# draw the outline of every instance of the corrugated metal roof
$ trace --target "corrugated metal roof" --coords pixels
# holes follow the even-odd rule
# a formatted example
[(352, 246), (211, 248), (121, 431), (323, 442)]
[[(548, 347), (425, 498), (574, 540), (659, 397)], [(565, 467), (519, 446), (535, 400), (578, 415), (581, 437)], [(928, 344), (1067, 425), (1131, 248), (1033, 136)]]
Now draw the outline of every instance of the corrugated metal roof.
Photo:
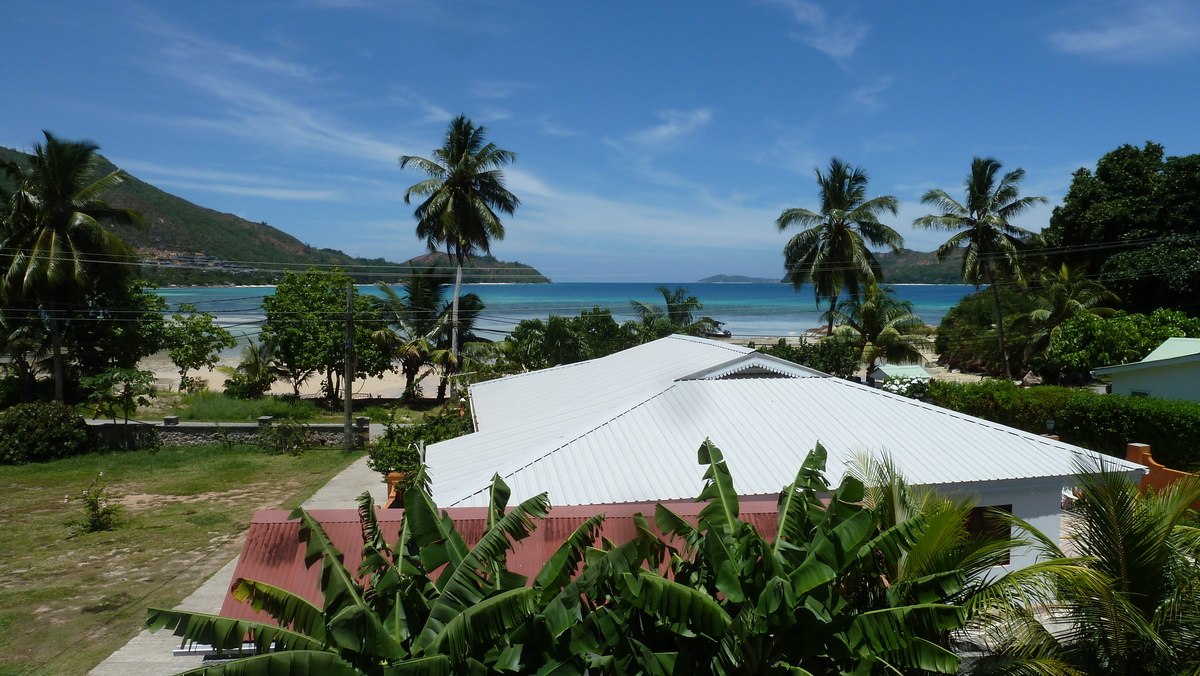
[(679, 377), (728, 362), (734, 358), (754, 351), (749, 348), (701, 338), (674, 335), (601, 358), (508, 377), (477, 384), (471, 387), (472, 404), (477, 430), (490, 432), (543, 425), (565, 419), (584, 419), (606, 414), (654, 395)]
[(679, 378), (676, 380), (714, 380), (743, 377), (829, 377), (828, 374), (769, 355), (757, 352), (752, 352), (726, 362)]
[(1170, 366), (1174, 364), (1193, 361), (1200, 356), (1200, 338), (1181, 338), (1173, 337), (1167, 339), (1139, 362), (1097, 368), (1091, 372), (1096, 375), (1109, 375), (1116, 372)]
[[(828, 474), (835, 482), (855, 454), (890, 454), (907, 479), (914, 484), (935, 485), (1073, 475), (1079, 461), (1096, 464), (1102, 456), (1070, 445), (831, 377), (678, 381), (637, 402), (610, 409), (606, 420), (561, 418), (550, 425), (515, 426), (500, 433), (476, 433), (431, 446), (427, 455), (437, 503), (456, 506), (485, 506), (486, 488), (494, 471), (504, 477), (517, 501), (546, 490), (555, 504), (615, 503), (691, 498), (701, 490), (703, 469), (696, 461), (696, 449), (708, 437), (723, 450), (741, 495), (775, 494), (791, 480), (807, 452), (819, 441), (829, 450)], [(1115, 458), (1104, 458), (1119, 470), (1135, 470), (1141, 467)], [(586, 398), (586, 383), (580, 383), (573, 396)]]
[[(876, 379), (907, 378), (921, 378), (928, 379), (932, 375), (920, 365), (911, 365), (881, 364), (872, 373), (872, 377)], [(882, 374), (882, 377), (876, 374)]]
[[(267, 583), (300, 595), (319, 606), (323, 603), (319, 587), (320, 563), (306, 569), (304, 563), (304, 548), (299, 539), (299, 520), (288, 520), (290, 512), (285, 510), (268, 510), (255, 513), (233, 576), (234, 581), (245, 578)], [(654, 503), (633, 504), (552, 508), (546, 518), (535, 521), (536, 527), (529, 537), (517, 543), (507, 560), (509, 569), (532, 579), (563, 541), (588, 518), (601, 513), (607, 514), (598, 536), (621, 544), (637, 535), (632, 516), (639, 512), (647, 517), (651, 529), (658, 533), (653, 521)], [(313, 510), (308, 512), (319, 521), (332, 542), (343, 554), (346, 567), (355, 574), (362, 559), (362, 537), (357, 510)], [(752, 525), (767, 538), (773, 538), (777, 525), (777, 502), (773, 496), (768, 500), (743, 500), (740, 505), (741, 518)], [(486, 527), (486, 508), (446, 509), (469, 547), (478, 542)], [(220, 616), (274, 623), (269, 617), (236, 600), (227, 591)], [(387, 543), (394, 544), (401, 525), (402, 510), (378, 510), (377, 517)], [(668, 504), (670, 508), (693, 523), (703, 504), (688, 502)]]

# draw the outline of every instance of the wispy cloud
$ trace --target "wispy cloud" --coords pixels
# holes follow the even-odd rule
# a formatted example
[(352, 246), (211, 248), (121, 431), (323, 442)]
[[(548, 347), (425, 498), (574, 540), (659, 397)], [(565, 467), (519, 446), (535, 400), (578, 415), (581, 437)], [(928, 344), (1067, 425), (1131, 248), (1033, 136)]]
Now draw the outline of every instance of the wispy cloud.
[(658, 113), (658, 117), (663, 120), (662, 124), (631, 134), (628, 139), (643, 146), (656, 146), (672, 142), (708, 124), (712, 118), (711, 110), (705, 108), (700, 108), (690, 111), (666, 110)]
[(1179, 2), (1175, 0), (1140, 0), (1128, 4), (1123, 10), (1085, 27), (1057, 32), (1050, 35), (1050, 42), (1060, 50), (1069, 53), (1123, 62), (1148, 63), (1200, 49), (1200, 7), (1193, 2)]
[(833, 18), (817, 3), (811, 0), (770, 0), (787, 10), (802, 29), (791, 34), (795, 39), (834, 58), (843, 59), (851, 57), (865, 40), (868, 30), (868, 26), (847, 16)]
[(270, 177), (225, 171), (171, 166), (137, 160), (121, 160), (118, 165), (123, 169), (150, 181), (155, 185), (213, 192), (262, 197), (272, 199), (294, 201), (339, 201), (340, 197), (338, 191), (327, 189), (313, 189), (297, 186), (294, 182)]
[(860, 108), (872, 111), (880, 110), (886, 106), (882, 96), (891, 88), (894, 79), (890, 76), (878, 77), (874, 83), (862, 86), (854, 90), (851, 95), (851, 102)]

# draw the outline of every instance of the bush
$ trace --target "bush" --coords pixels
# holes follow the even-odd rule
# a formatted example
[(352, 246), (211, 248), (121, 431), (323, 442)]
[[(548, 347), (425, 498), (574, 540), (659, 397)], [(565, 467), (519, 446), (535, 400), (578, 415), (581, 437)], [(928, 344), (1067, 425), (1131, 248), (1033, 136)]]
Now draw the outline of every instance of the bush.
[(241, 371), (237, 371), (228, 377), (224, 384), (223, 393), (229, 397), (241, 400), (253, 400), (263, 397), (270, 388), (274, 382), (268, 382), (264, 379), (253, 379)]
[(977, 384), (932, 381), (929, 392), (932, 403), (949, 409), (1034, 433), (1047, 433), (1047, 420), (1054, 420), (1054, 432), (1064, 441), (1116, 457), (1124, 457), (1127, 443), (1149, 443), (1156, 460), (1171, 468), (1190, 471), (1200, 468), (1200, 451), (1195, 440), (1200, 437), (1200, 403), (1182, 401), (1097, 394), (1091, 391), (1059, 387), (1040, 387), (1021, 389), (1006, 381), (987, 381)]
[(188, 420), (223, 421), (242, 421), (251, 422), (262, 416), (272, 416), (278, 419), (286, 418), (305, 421), (317, 418), (319, 411), (314, 401), (272, 396), (249, 400), (240, 400), (222, 393), (202, 392), (184, 396), (183, 401), (187, 408), (181, 413), (181, 419)]
[(929, 392), (929, 378), (919, 378), (901, 377), (889, 379), (879, 387), (884, 391), (920, 401), (924, 401), (928, 398)]
[(0, 464), (20, 464), (46, 461), (76, 456), (89, 452), (91, 448), (86, 422), (69, 407), (56, 402), (33, 402), (13, 406), (0, 413)]
[[(110, 502), (110, 497), (105, 494), (107, 486), (99, 483), (104, 473), (100, 472), (98, 476), (93, 480), (77, 499), (83, 503), (83, 515), (78, 518), (68, 520), (67, 525), (72, 528), (73, 535), (77, 535), (110, 530), (119, 525), (122, 507), (114, 502)], [(63, 501), (68, 503), (72, 501), (71, 496), (67, 495)]]
[(814, 343), (802, 343), (795, 345), (789, 345), (786, 339), (780, 338), (776, 344), (771, 346), (757, 346), (752, 342), (747, 346), (766, 354), (826, 373), (841, 377), (853, 376), (860, 367), (861, 352), (856, 345), (842, 340), (827, 339)]
[(6, 409), (21, 402), (21, 386), (20, 379), (16, 376), (0, 377), (0, 410)]
[(369, 451), (368, 467), (386, 477), (390, 472), (404, 472), (411, 480), (419, 465), (418, 443), (422, 441), (428, 445), (456, 437), (473, 431), (469, 414), (460, 416), (457, 407), (446, 405), (435, 415), (427, 416), (417, 423), (407, 425), (390, 421), (385, 432)]
[(305, 449), (313, 445), (314, 439), (310, 429), (307, 425), (291, 420), (285, 419), (279, 422), (267, 425), (261, 428), (255, 438), (255, 443), (266, 453), (276, 455), (289, 455), (295, 457), (299, 457)]

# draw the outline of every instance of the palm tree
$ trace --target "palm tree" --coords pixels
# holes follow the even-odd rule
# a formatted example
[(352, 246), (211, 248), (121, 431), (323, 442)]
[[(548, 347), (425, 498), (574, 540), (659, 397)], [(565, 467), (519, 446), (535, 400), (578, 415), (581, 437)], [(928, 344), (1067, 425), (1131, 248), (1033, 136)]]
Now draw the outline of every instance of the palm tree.
[(665, 307), (652, 305), (635, 300), (630, 301), (635, 313), (644, 326), (653, 326), (661, 319), (666, 319), (676, 332), (692, 335), (702, 336), (717, 330), (721, 324), (710, 317), (695, 318), (694, 312), (703, 309), (703, 306), (695, 296), (688, 296), (688, 288), (678, 287), (672, 290), (665, 286), (659, 286), (655, 289), (663, 296)]
[(7, 302), (26, 301), (36, 302), (46, 318), (51, 339), (56, 401), (63, 399), (63, 361), (60, 323), (67, 303), (80, 299), (102, 271), (106, 277), (132, 273), (134, 259), (132, 249), (105, 226), (141, 224), (141, 216), (136, 211), (109, 207), (101, 198), (104, 192), (122, 182), (126, 174), (118, 170), (94, 180), (98, 146), (90, 141), (63, 141), (45, 131), (45, 144), (35, 144), (30, 166), (11, 160), (3, 168), (14, 187), (0, 234), (0, 294)]
[[(439, 388), (439, 399), (443, 398), (447, 374), (458, 366), (459, 361), (454, 350), (446, 350), (447, 327), (451, 324), (452, 307), (445, 301), (446, 290), (451, 281), (450, 277), (433, 266), (419, 270), (411, 267), (402, 280), (403, 296), (382, 281), (376, 285), (384, 296), (369, 298), (386, 325), (374, 334), (374, 339), (390, 351), (393, 360), (398, 360), (406, 379), (405, 396), (413, 396), (416, 379), (422, 367), (437, 361), (443, 370), (443, 381)], [(470, 336), (473, 323), (484, 306), (476, 294), (470, 293), (459, 298), (459, 324), (464, 336)]]
[[(781, 232), (794, 225), (806, 228), (792, 237), (784, 247), (786, 273), (796, 291), (809, 281), (813, 284), (817, 302), (828, 299), (831, 312), (835, 308), (838, 296), (845, 288), (853, 298), (858, 296), (860, 285), (883, 279), (881, 267), (869, 247), (886, 247), (895, 252), (902, 244), (904, 239), (892, 228), (879, 222), (879, 215), (884, 212), (897, 214), (898, 200), (891, 195), (866, 199), (868, 176), (863, 169), (850, 166), (833, 157), (827, 175), (816, 169), (819, 191), (820, 213), (800, 208), (785, 209), (775, 222)], [(831, 315), (828, 330), (831, 335), (833, 328)]]
[[(1086, 574), (1057, 588), (1056, 630), (1052, 631), (1027, 613), (1008, 614), (997, 629), (998, 661), (1035, 655), (1049, 656), (1077, 667), (1075, 673), (1109, 675), (1200, 674), (1200, 530), (1195, 527), (1191, 508), (1200, 498), (1200, 481), (1188, 477), (1157, 493), (1143, 493), (1126, 474), (1112, 472), (1080, 473), (1073, 512), (1064, 522), (1067, 539)], [(1060, 544), (1027, 527), (1045, 558), (1064, 557)]]
[(1118, 297), (1098, 282), (1086, 277), (1086, 265), (1072, 268), (1064, 262), (1058, 270), (1043, 269), (1039, 276), (1037, 288), (1033, 296), (1038, 307), (1027, 314), (1018, 317), (1018, 324), (1029, 327), (1032, 331), (1026, 350), (1026, 356), (1043, 353), (1062, 323), (1078, 314), (1085, 313), (1103, 317), (1110, 316), (1117, 311), (1108, 305), (1119, 303)]
[(832, 322), (840, 325), (832, 339), (851, 342), (860, 348), (862, 362), (868, 365), (869, 374), (880, 360), (892, 363), (921, 363), (926, 359), (923, 349), (928, 343), (920, 334), (927, 327), (922, 319), (913, 313), (912, 302), (897, 299), (891, 286), (870, 283), (864, 286), (860, 295), (840, 301), (834, 309), (824, 314)]
[(413, 195), (424, 198), (415, 211), (417, 236), (425, 240), (431, 253), (444, 246), (456, 265), (456, 272), (451, 323), (451, 352), (457, 359), (459, 328), (459, 302), (463, 263), (477, 251), (490, 254), (490, 241), (503, 239), (505, 230), (496, 210), (511, 216), (520, 204), (519, 199), (505, 188), (503, 173), (500, 168), (513, 162), (517, 155), (485, 141), (486, 127), (476, 126), (462, 114), (450, 122), (442, 147), (434, 150), (431, 159), (405, 155), (400, 158), (401, 169), (411, 166), (431, 177), (406, 189), (404, 199), (407, 204)]
[(938, 260), (943, 261), (962, 248), (962, 274), (964, 281), (978, 288), (985, 282), (993, 293), (999, 350), (1005, 377), (1011, 379), (1006, 350), (998, 282), (1007, 278), (1021, 284), (1024, 280), (1022, 250), (1033, 233), (1010, 224), (1011, 219), (1035, 205), (1046, 203), (1045, 197), (1019, 197), (1019, 185), (1025, 174), (1020, 167), (996, 179), (1002, 165), (996, 159), (975, 157), (969, 174), (965, 179), (966, 205), (960, 204), (941, 189), (929, 190), (922, 198), (922, 203), (934, 205), (941, 211), (941, 215), (929, 214), (914, 220), (914, 226), (955, 231), (954, 235), (936, 250)]

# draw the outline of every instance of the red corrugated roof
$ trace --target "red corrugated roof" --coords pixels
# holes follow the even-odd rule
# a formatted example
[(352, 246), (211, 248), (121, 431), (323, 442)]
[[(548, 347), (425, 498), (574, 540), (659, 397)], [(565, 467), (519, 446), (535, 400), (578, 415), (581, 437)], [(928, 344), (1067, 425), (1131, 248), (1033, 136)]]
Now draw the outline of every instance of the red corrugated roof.
[[(285, 510), (256, 511), (232, 579), (246, 578), (270, 584), (300, 595), (319, 605), (322, 601), (318, 584), (320, 563), (306, 569), (304, 562), (304, 545), (299, 539), (299, 520), (288, 520), (289, 512)], [(563, 541), (589, 517), (602, 513), (607, 514), (599, 535), (619, 544), (632, 539), (636, 532), (632, 516), (639, 512), (646, 516), (652, 529), (655, 503), (632, 503), (628, 504), (553, 507), (546, 518), (536, 521), (536, 531), (518, 543), (508, 557), (508, 568), (532, 579)], [(343, 554), (347, 568), (355, 573), (361, 560), (362, 537), (357, 510), (313, 510), (308, 512), (320, 523), (330, 539)], [(741, 519), (755, 526), (764, 536), (773, 537), (776, 530), (776, 498), (771, 497), (742, 497), (740, 505)], [(473, 546), (481, 537), (486, 526), (486, 508), (454, 508), (446, 510), (467, 544)], [(270, 622), (270, 618), (237, 601), (227, 592), (220, 614), (228, 617)], [(402, 510), (379, 510), (377, 518), (388, 544), (394, 543), (400, 530)], [(663, 503), (693, 523), (704, 503), (688, 502)]]

